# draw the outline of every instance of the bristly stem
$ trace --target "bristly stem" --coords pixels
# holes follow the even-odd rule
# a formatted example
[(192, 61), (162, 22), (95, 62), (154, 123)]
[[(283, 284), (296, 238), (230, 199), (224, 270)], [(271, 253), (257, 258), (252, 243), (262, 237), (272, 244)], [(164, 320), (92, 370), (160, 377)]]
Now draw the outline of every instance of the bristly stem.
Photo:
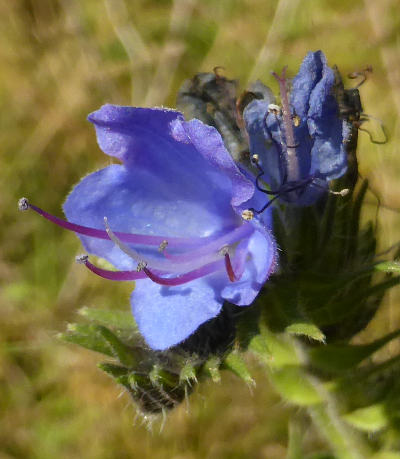
[[(321, 381), (315, 376), (307, 372), (306, 377), (317, 392), (321, 399), (322, 403), (306, 407), (316, 427), (330, 445), (336, 456), (341, 459), (365, 459), (371, 456), (371, 452), (368, 446), (358, 433), (341, 419), (338, 410), (338, 403), (333, 394), (329, 392)], [(306, 366), (307, 364), (307, 355), (301, 344), (298, 340), (294, 340), (294, 345), (298, 356), (301, 362)]]
[[(367, 451), (366, 445), (362, 443), (359, 434), (341, 420), (337, 412), (335, 398), (324, 389), (318, 391), (325, 399), (323, 403), (308, 407), (307, 409), (316, 427), (330, 445), (336, 456), (341, 459), (365, 459), (371, 455)], [(322, 388), (322, 384), (318, 381), (314, 386), (317, 390)]]

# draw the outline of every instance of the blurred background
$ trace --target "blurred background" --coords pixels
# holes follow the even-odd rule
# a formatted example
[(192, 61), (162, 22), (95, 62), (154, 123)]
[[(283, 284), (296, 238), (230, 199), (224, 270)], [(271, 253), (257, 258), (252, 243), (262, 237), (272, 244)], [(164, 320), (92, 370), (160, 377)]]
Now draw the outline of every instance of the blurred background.
[[(94, 131), (85, 116), (107, 102), (126, 105), (173, 106), (180, 83), (200, 71), (211, 71), (216, 66), (224, 66), (226, 77), (239, 79), (242, 88), (257, 77), (278, 90), (270, 72), (287, 65), (293, 77), (307, 51), (323, 49), (330, 64), (337, 64), (343, 75), (372, 65), (374, 72), (360, 90), (365, 112), (383, 121), (390, 139), (386, 145), (373, 145), (366, 133), (360, 133), (359, 152), (360, 171), (380, 197), (380, 246), (382, 250), (400, 240), (400, 151), (400, 3), (395, 0), (301, 0), (0, 0), (0, 222), (0, 458), (175, 458), (285, 458), (287, 437), (287, 420), (294, 410), (280, 401), (254, 362), (249, 361), (258, 385), (251, 391), (231, 374), (223, 375), (221, 384), (203, 383), (184, 405), (172, 412), (163, 423), (137, 416), (128, 396), (95, 367), (100, 357), (88, 351), (60, 342), (56, 335), (70, 322), (78, 321), (77, 310), (82, 307), (129, 309), (130, 283), (110, 283), (96, 278), (73, 261), (80, 250), (78, 239), (31, 213), (17, 213), (17, 199), (23, 196), (52, 213), (62, 217), (61, 205), (70, 189), (84, 175), (109, 163), (97, 146)], [(400, 326), (400, 289), (388, 293), (383, 307), (357, 341), (369, 340)], [(310, 450), (325, 447), (311, 430), (305, 441)], [(382, 134), (378, 121), (366, 126), (378, 139)], [(365, 214), (372, 213), (377, 200), (371, 192)], [(394, 342), (385, 353), (398, 351)]]

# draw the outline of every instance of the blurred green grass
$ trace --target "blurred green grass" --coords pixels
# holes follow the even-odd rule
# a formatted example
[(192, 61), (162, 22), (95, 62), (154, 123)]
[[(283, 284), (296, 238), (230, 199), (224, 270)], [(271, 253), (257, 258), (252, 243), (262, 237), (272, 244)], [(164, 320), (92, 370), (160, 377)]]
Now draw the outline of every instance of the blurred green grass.
[[(31, 214), (19, 214), (15, 207), (22, 195), (59, 216), (62, 202), (74, 183), (91, 171), (105, 166), (109, 161), (98, 149), (92, 127), (85, 121), (86, 115), (104, 103), (173, 106), (177, 89), (183, 80), (200, 71), (209, 71), (216, 65), (224, 66), (229, 77), (239, 78), (243, 87), (249, 79), (260, 78), (275, 88), (270, 72), (287, 64), (293, 76), (307, 50), (323, 49), (332, 65), (336, 63), (344, 74), (372, 65), (375, 72), (361, 89), (365, 111), (383, 120), (391, 141), (382, 147), (370, 143), (367, 135), (360, 134), (359, 156), (361, 173), (368, 178), (386, 206), (380, 210), (381, 249), (400, 240), (400, 214), (389, 209), (400, 209), (399, 187), (400, 167), (399, 146), (400, 134), (400, 10), (398, 1), (292, 0), (158, 0), (3, 0), (0, 4), (0, 126), (0, 211), (2, 222), (0, 229), (0, 308), (0, 458), (92, 457), (97, 458), (285, 458), (288, 418), (293, 409), (281, 403), (261, 374), (253, 394), (231, 375), (224, 375), (221, 385), (203, 384), (189, 400), (189, 408), (182, 406), (169, 415), (161, 434), (157, 422), (152, 433), (138, 420), (126, 394), (119, 398), (119, 389), (95, 368), (99, 356), (58, 342), (55, 333), (64, 329), (67, 322), (77, 321), (76, 310), (84, 305), (108, 308), (128, 308), (131, 285), (104, 282), (88, 274), (73, 261), (80, 249), (77, 239)], [(384, 306), (359, 340), (369, 339), (400, 326), (399, 291), (389, 293)], [(371, 194), (366, 216), (374, 211), (375, 200)], [(311, 432), (307, 443), (319, 444)], [(399, 349), (395, 342), (389, 352)]]

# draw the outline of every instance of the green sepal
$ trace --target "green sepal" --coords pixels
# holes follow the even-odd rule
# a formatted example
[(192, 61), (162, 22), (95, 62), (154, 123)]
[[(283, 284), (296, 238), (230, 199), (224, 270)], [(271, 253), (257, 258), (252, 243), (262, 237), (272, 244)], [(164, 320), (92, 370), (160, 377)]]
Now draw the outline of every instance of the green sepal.
[(252, 377), (240, 353), (236, 351), (233, 351), (226, 356), (223, 362), (223, 368), (228, 369), (239, 377), (249, 385), (253, 386), (255, 385), (255, 381)]
[(220, 370), (221, 362), (220, 358), (216, 356), (213, 356), (207, 360), (204, 364), (203, 369), (207, 375), (211, 377), (211, 378), (215, 383), (219, 383), (221, 380)]
[(197, 377), (196, 370), (194, 366), (191, 362), (186, 362), (182, 367), (180, 371), (180, 375), (179, 376), (180, 382), (184, 382), (190, 385), (194, 382), (194, 383), (198, 383)]
[(261, 327), (261, 333), (253, 338), (250, 342), (249, 349), (255, 353), (260, 359), (270, 367), (279, 368), (289, 365), (299, 365), (299, 360), (295, 349), (292, 343), (282, 334), (277, 334), (273, 333), (265, 327)]
[(363, 345), (339, 344), (330, 344), (323, 346), (313, 348), (309, 350), (310, 361), (313, 365), (323, 370), (337, 372), (350, 370), (355, 367), (390, 341), (400, 335), (400, 330), (397, 330), (371, 343)]
[(325, 343), (325, 339), (326, 339), (324, 334), (315, 324), (303, 322), (298, 322), (290, 325), (286, 327), (285, 331), (290, 334), (304, 336), (318, 342)]
[(96, 352), (113, 357), (114, 355), (108, 343), (98, 332), (98, 326), (90, 324), (68, 324), (67, 328), (67, 332), (59, 333), (58, 337), (64, 341), (82, 346), (83, 347)]
[(173, 388), (177, 386), (179, 383), (178, 377), (167, 371), (156, 364), (149, 373), (149, 377), (152, 384), (157, 385)]
[(135, 357), (133, 354), (132, 350), (127, 347), (112, 331), (107, 328), (103, 326), (96, 326), (98, 333), (104, 340), (108, 345), (111, 350), (112, 356), (120, 361), (124, 365), (130, 368), (136, 367), (137, 362)]
[(109, 327), (113, 327), (121, 329), (131, 329), (135, 331), (138, 330), (132, 314), (129, 312), (117, 310), (98, 309), (94, 308), (84, 307), (77, 312), (82, 316), (90, 320), (105, 326)]
[(125, 367), (115, 364), (106, 362), (102, 362), (97, 365), (99, 369), (106, 373), (113, 378), (116, 382), (125, 386), (128, 386), (129, 384), (128, 380), (129, 370)]
[(186, 386), (176, 384), (175, 386), (171, 387), (164, 386), (159, 378), (155, 377), (154, 384), (148, 375), (131, 371), (128, 376), (128, 386), (130, 394), (136, 403), (140, 406), (143, 411), (153, 413), (158, 413), (174, 407), (182, 401), (186, 395)]
[(362, 431), (371, 433), (379, 431), (387, 427), (388, 423), (388, 419), (386, 415), (385, 406), (380, 403), (375, 404), (367, 407), (357, 409), (353, 411), (342, 416), (345, 421), (354, 427)]

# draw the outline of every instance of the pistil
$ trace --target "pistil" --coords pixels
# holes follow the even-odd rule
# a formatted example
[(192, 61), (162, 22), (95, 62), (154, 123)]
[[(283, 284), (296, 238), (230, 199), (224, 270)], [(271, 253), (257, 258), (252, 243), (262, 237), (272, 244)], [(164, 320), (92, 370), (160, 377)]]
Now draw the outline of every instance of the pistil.
[(271, 74), (275, 77), (279, 84), (281, 99), (283, 123), (285, 136), (287, 156), (287, 182), (296, 182), (299, 178), (299, 169), (298, 158), (296, 152), (296, 145), (293, 126), (291, 110), (290, 109), (286, 73), (286, 66), (282, 72), (281, 76), (274, 72)]

